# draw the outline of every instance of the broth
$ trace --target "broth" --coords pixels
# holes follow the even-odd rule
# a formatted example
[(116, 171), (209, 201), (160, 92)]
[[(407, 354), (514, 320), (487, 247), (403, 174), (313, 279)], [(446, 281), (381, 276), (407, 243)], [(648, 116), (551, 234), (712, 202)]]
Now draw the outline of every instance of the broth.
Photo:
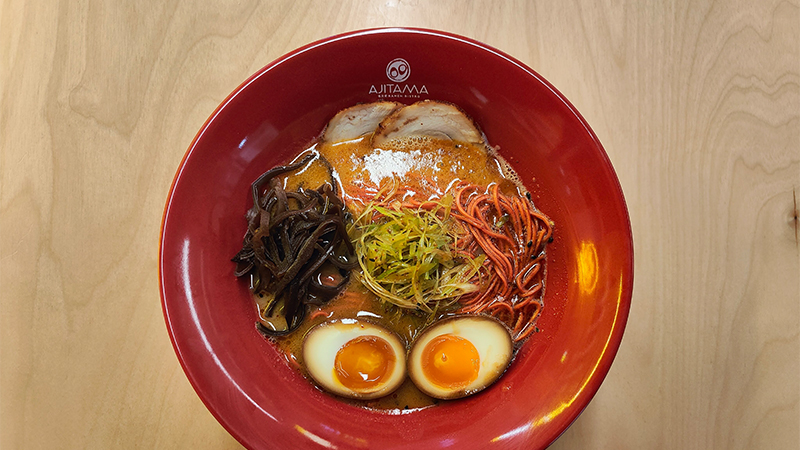
[[(316, 159), (294, 174), (283, 177), (285, 189), (314, 188), (330, 181), (332, 175), (336, 181), (341, 195), (347, 204), (353, 206), (366, 203), (377, 191), (383, 180), (395, 178), (404, 199), (411, 197), (421, 200), (439, 199), (457, 182), (464, 181), (485, 186), (497, 185), (506, 194), (521, 195), (525, 193), (512, 169), (493, 150), (486, 147), (427, 137), (416, 137), (395, 141), (385, 148), (372, 148), (368, 137), (333, 144), (317, 143), (302, 152), (298, 159), (308, 152), (316, 152), (330, 163), (330, 168)], [(308, 379), (302, 359), (303, 338), (311, 328), (330, 319), (356, 318), (373, 322), (395, 332), (401, 339), (407, 348), (421, 329), (434, 320), (438, 320), (452, 311), (446, 309), (433, 315), (421, 314), (383, 302), (356, 279), (351, 279), (341, 294), (324, 305), (310, 308), (303, 323), (289, 335), (271, 338), (278, 346), (291, 366), (295, 367)], [(375, 400), (363, 400), (341, 399), (348, 403), (398, 414), (405, 410), (412, 410), (433, 406), (440, 401), (424, 394), (407, 378), (399, 389), (392, 394)]]

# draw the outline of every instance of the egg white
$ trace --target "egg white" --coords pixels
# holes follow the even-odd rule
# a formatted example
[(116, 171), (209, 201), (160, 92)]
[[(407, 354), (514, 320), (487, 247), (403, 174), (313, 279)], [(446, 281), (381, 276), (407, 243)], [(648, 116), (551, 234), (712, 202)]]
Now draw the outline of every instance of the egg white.
[[(458, 316), (438, 322), (422, 332), (413, 343), (408, 355), (408, 372), (411, 379), (420, 390), (433, 397), (443, 399), (450, 399), (464, 397), (483, 390), (497, 380), (504, 372), (511, 361), (513, 353), (513, 345), (511, 336), (505, 325), (488, 316), (472, 315), (474, 316)], [(436, 385), (425, 377), (422, 367), (422, 357), (423, 351), (430, 341), (443, 334), (451, 334), (462, 337), (472, 343), (478, 352), (480, 361), (478, 374), (475, 380), (466, 386), (453, 389)]]
[[(345, 397), (361, 399), (372, 399), (381, 397), (389, 394), (399, 387), (405, 379), (406, 371), (405, 347), (397, 335), (382, 327), (366, 321), (353, 319), (341, 319), (320, 324), (311, 329), (306, 335), (303, 346), (303, 361), (309, 374), (319, 386), (331, 393)], [(348, 342), (361, 336), (376, 336), (386, 340), (394, 354), (395, 362), (389, 377), (382, 383), (366, 391), (355, 391), (345, 386), (340, 382), (335, 374), (335, 359), (338, 351)]]

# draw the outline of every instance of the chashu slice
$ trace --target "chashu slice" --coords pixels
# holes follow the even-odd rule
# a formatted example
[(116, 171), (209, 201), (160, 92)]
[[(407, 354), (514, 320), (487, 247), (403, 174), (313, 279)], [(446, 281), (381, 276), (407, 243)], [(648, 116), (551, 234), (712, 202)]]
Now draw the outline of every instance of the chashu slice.
[(385, 143), (392, 140), (415, 136), (425, 136), (477, 144), (484, 143), (483, 135), (472, 120), (466, 114), (453, 104), (431, 100), (424, 100), (397, 110), (381, 122), (372, 138), (372, 144), (373, 148), (379, 148)]
[(393, 112), (403, 106), (401, 103), (385, 101), (356, 105), (339, 111), (329, 122), (326, 127), (322, 137), (322, 141), (334, 143), (355, 139), (362, 136), (373, 133), (381, 122)]

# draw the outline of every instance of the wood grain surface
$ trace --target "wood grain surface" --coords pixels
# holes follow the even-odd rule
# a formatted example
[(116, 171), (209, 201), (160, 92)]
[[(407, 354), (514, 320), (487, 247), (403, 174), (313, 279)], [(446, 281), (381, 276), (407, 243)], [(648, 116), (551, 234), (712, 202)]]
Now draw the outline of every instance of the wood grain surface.
[(220, 101), (252, 73), (292, 49), (336, 33), (375, 26), (411, 26), (441, 29), (475, 38), (517, 57), (547, 78), (576, 105), (602, 141), (617, 172), (629, 206), (636, 252), (634, 297), (627, 330), (614, 365), (591, 405), (554, 445), (555, 449), (795, 449), (800, 447), (800, 249), (798, 225), (800, 194), (800, 6), (797, 1), (435, 1), (129, 1), (66, 1), (0, 0), (0, 449), (75, 448), (241, 448), (214, 419), (191, 388), (170, 345), (160, 306), (157, 265), (160, 220), (171, 180), (193, 136)]

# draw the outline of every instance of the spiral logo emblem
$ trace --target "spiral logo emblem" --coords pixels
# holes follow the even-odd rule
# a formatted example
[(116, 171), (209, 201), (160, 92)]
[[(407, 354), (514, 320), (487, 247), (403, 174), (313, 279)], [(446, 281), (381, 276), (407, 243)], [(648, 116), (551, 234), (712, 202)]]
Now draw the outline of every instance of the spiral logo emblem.
[(405, 60), (401, 58), (396, 58), (389, 63), (386, 68), (386, 72), (387, 76), (390, 80), (398, 83), (406, 80), (410, 75), (410, 67), (409, 63)]

